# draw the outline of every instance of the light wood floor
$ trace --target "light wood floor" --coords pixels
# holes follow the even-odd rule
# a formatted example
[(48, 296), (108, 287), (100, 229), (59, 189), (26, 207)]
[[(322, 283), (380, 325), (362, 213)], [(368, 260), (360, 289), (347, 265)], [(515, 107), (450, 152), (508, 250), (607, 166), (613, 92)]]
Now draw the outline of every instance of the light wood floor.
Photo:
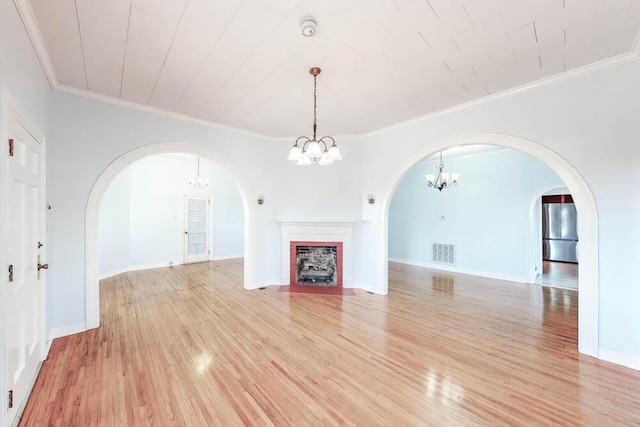
[(242, 290), (242, 261), (235, 260), (128, 273), (101, 282), (102, 328), (54, 341), (20, 425), (35, 426), (119, 426), (356, 425), (360, 426), (453, 425), (640, 425), (640, 373), (576, 353), (576, 291), (505, 282), (462, 275), (443, 275), (418, 267), (390, 263), (390, 291), (387, 297), (360, 292), (350, 297), (280, 293), (276, 287), (252, 291)]
[(543, 261), (543, 272), (536, 279), (536, 283), (551, 286), (578, 289), (578, 264), (550, 261)]

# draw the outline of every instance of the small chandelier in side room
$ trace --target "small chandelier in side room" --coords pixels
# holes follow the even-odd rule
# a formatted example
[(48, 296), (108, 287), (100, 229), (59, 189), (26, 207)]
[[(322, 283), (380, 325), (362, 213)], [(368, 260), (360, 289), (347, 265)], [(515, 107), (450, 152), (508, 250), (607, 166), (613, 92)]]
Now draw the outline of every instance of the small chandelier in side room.
[(288, 160), (295, 161), (297, 165), (309, 165), (316, 162), (320, 165), (331, 165), (335, 162), (343, 159), (334, 139), (330, 136), (324, 136), (320, 139), (316, 139), (317, 122), (316, 112), (317, 106), (317, 77), (321, 71), (319, 67), (314, 67), (309, 70), (314, 79), (313, 102), (313, 139), (306, 136), (301, 136), (297, 138), (294, 145), (291, 149), (288, 156)]
[(457, 185), (458, 180), (460, 175), (459, 173), (450, 173), (444, 172), (444, 164), (442, 158), (442, 152), (440, 152), (439, 172), (437, 176), (431, 174), (427, 174), (426, 176), (427, 185), (436, 189), (442, 192), (442, 189)]
[(190, 188), (195, 189), (204, 189), (208, 188), (209, 184), (209, 180), (208, 179), (204, 179), (200, 176), (199, 171), (200, 173), (200, 166), (199, 155), (197, 158), (197, 175), (194, 177), (189, 179), (188, 184)]

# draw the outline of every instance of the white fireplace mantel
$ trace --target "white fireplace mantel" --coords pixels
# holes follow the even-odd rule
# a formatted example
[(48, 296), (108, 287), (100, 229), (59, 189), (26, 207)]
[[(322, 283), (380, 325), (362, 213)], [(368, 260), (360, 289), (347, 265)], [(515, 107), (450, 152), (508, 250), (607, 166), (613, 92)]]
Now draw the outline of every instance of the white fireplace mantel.
[(353, 283), (353, 258), (352, 240), (353, 228), (357, 221), (353, 220), (307, 220), (303, 221), (291, 220), (277, 220), (280, 223), (282, 240), (281, 247), (282, 258), (281, 271), (281, 284), (289, 284), (290, 242), (295, 241), (320, 242), (339, 242), (343, 243), (343, 287), (351, 287)]

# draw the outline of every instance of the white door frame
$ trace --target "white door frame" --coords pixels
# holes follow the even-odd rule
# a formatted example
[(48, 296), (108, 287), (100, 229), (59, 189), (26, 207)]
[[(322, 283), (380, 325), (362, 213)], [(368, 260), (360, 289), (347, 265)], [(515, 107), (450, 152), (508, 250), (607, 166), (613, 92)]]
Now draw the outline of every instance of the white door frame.
[[(550, 185), (535, 192), (533, 197), (530, 199), (528, 215), (529, 231), (528, 229), (529, 241), (527, 256), (527, 275), (530, 283), (535, 283), (538, 274), (542, 274), (542, 245), (541, 238), (542, 234), (541, 213), (541, 198), (548, 193), (563, 189), (569, 192), (565, 185)], [(579, 218), (578, 220), (578, 228), (579, 226)], [(540, 270), (536, 269), (540, 266)]]
[[(212, 197), (209, 195), (186, 194), (183, 198), (183, 227), (181, 231), (182, 235), (182, 248), (183, 256), (182, 260), (184, 264), (195, 262), (209, 261), (213, 252), (213, 247), (212, 243), (213, 239), (213, 220)], [(188, 252), (186, 240), (188, 236), (186, 232), (188, 228), (188, 209), (187, 205), (189, 199), (203, 199), (207, 201), (206, 218), (206, 248), (207, 252), (205, 260), (191, 261), (187, 261)]]
[[(0, 184), (0, 236), (0, 258), (1, 274), (6, 274), (8, 262), (7, 253), (7, 245), (8, 237), (7, 233), (8, 181), (8, 131), (10, 119), (15, 119), (41, 144), (40, 148), (43, 158), (46, 159), (46, 139), (38, 127), (21, 108), (6, 89), (0, 92)], [(7, 365), (5, 331), (6, 320), (4, 307), (0, 305), (0, 403), (4, 411), (0, 419), (0, 427), (8, 426), (10, 420), (7, 420), (8, 397), (7, 382)], [(46, 295), (47, 270), (44, 270), (38, 285), (43, 287), (41, 305), (42, 309), (41, 318), (42, 323), (38, 329), (40, 335), (39, 340), (42, 344), (39, 357), (41, 363), (46, 358), (49, 347), (46, 340), (46, 320), (47, 316)], [(39, 214), (39, 219), (42, 229), (42, 241), (45, 250), (43, 264), (48, 252), (46, 221), (46, 160), (41, 165), (40, 177), (41, 193), (39, 203), (42, 208)], [(0, 304), (6, 304), (6, 284), (7, 276), (2, 276), (0, 291)], [(37, 370), (29, 388), (29, 394), (38, 374)], [(24, 406), (18, 408), (16, 419), (20, 416)], [(22, 402), (14, 402), (14, 405), (26, 404), (26, 400)]]
[(383, 294), (388, 294), (388, 223), (390, 203), (397, 187), (407, 171), (425, 158), (437, 153), (456, 146), (482, 144), (504, 146), (524, 152), (541, 161), (554, 171), (562, 180), (572, 195), (577, 210), (580, 223), (580, 262), (578, 267), (579, 273), (578, 352), (599, 358), (599, 299), (598, 215), (595, 200), (586, 182), (575, 168), (562, 157), (543, 145), (527, 139), (509, 135), (489, 133), (481, 133), (461, 136), (436, 142), (410, 155), (406, 163), (396, 171), (384, 190), (379, 209), (380, 228), (376, 266), (376, 274), (381, 280), (380, 287)]

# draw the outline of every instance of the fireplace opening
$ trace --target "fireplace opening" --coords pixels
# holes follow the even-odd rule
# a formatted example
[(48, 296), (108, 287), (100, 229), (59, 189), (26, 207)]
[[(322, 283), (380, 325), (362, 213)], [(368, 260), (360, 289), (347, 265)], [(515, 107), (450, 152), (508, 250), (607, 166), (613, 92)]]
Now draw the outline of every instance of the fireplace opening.
[(342, 287), (342, 243), (338, 242), (291, 242), (291, 269), (291, 284), (301, 286)]

